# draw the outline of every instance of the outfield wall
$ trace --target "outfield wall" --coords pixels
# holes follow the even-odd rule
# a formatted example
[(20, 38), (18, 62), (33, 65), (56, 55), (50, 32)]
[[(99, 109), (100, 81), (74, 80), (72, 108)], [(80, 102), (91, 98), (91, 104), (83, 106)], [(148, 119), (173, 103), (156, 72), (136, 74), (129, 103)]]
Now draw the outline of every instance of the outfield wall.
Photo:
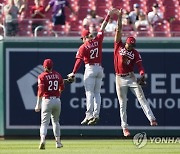
[(3, 52), (4, 54), (3, 49), (3, 42), (0, 42), (0, 88), (1, 86), (0, 91), (0, 136), (3, 136), (4, 134), (4, 106), (5, 102), (4, 97), (4, 91), (5, 87), (3, 86), (5, 86), (4, 81), (4, 66), (3, 61), (4, 63), (4, 59)]
[[(55, 69), (61, 73), (64, 78), (71, 72), (74, 64), (74, 58), (77, 50), (81, 42), (73, 40), (41, 39), (32, 40), (27, 38), (16, 40), (10, 39), (2, 41), (0, 45), (1, 51), (0, 55), (1, 59), (1, 73), (0, 84), (2, 85), (0, 91), (0, 136), (19, 135), (39, 135), (40, 114), (33, 111), (36, 103), (37, 77), (42, 71), (42, 63), (45, 58), (52, 58), (55, 64)], [(148, 121), (134, 96), (133, 96), (129, 90), (128, 99), (128, 120), (129, 126), (134, 134), (142, 131), (146, 131), (147, 135), (166, 136), (180, 136), (180, 122), (179, 118), (180, 100), (180, 72), (178, 68), (179, 67), (180, 47), (180, 40), (166, 40), (138, 40), (137, 47), (141, 54), (146, 72), (148, 86), (144, 90), (145, 95), (149, 102), (159, 124), (159, 127), (150, 127)], [(105, 75), (101, 92), (102, 100), (100, 120), (99, 124), (96, 126), (81, 126), (80, 123), (83, 119), (85, 115), (85, 95), (82, 81), (83, 77), (84, 66), (78, 71), (76, 84), (67, 85), (62, 95), (62, 104), (61, 123), (62, 135), (67, 136), (79, 136), (83, 135), (98, 136), (122, 136), (122, 132), (120, 131), (119, 106), (115, 89), (115, 78), (113, 64), (113, 40), (104, 40), (103, 57), (103, 64)], [(51, 135), (52, 131), (47, 132)]]

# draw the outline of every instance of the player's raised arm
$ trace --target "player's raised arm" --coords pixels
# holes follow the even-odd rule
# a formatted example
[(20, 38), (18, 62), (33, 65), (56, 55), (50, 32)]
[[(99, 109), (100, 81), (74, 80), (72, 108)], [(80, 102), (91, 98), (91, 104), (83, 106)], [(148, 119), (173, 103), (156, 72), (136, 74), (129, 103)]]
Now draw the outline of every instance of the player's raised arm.
[(116, 31), (115, 36), (115, 41), (116, 43), (120, 42), (122, 35), (122, 9), (120, 9), (117, 14), (118, 14), (118, 19)]
[(114, 8), (113, 8), (109, 10), (106, 17), (105, 18), (101, 25), (100, 30), (100, 31), (104, 31), (106, 26), (107, 25), (110, 18), (114, 13), (117, 13), (118, 9)]

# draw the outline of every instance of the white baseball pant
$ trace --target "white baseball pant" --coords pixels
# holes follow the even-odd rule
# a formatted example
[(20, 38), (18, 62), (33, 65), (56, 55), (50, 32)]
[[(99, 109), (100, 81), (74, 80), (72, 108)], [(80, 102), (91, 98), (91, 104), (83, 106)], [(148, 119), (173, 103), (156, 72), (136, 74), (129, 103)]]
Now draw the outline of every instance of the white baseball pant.
[(91, 119), (93, 117), (99, 118), (101, 102), (101, 97), (100, 92), (102, 83), (103, 75), (104, 77), (103, 68), (98, 64), (91, 65), (87, 64), (85, 65), (84, 82), (84, 83), (86, 95), (86, 117), (84, 118), (89, 119)]
[(155, 120), (155, 118), (147, 100), (146, 99), (144, 95), (144, 93), (141, 86), (137, 84), (137, 80), (133, 72), (131, 72), (130, 75), (126, 76), (127, 77), (122, 77), (118, 75), (116, 75), (116, 90), (120, 106), (120, 110), (121, 126), (123, 128), (127, 128), (128, 124), (127, 123), (127, 115), (126, 111), (127, 105), (127, 96), (128, 88), (130, 88), (130, 89), (137, 98), (145, 114), (149, 121)]
[(54, 97), (51, 97), (47, 99), (46, 100), (43, 96), (42, 102), (41, 113), (41, 123), (40, 132), (40, 136), (44, 135), (45, 137), (47, 134), (47, 127), (49, 126), (50, 120), (51, 119), (52, 124), (53, 128), (53, 132), (55, 137), (60, 137), (60, 129), (59, 118), (61, 110), (61, 101), (60, 99), (53, 96)]

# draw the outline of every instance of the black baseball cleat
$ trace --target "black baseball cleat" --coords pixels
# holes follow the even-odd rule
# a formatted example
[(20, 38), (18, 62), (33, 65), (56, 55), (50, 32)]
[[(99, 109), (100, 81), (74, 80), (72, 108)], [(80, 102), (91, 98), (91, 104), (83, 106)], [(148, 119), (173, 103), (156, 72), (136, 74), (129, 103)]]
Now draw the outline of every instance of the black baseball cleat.
[(86, 117), (81, 123), (81, 125), (87, 125), (89, 121), (90, 121), (94, 118), (87, 119)]
[(98, 117), (94, 117), (93, 119), (88, 122), (88, 125), (96, 125), (99, 120), (99, 118)]
[(62, 148), (63, 146), (61, 142), (57, 142), (56, 140), (56, 148)]

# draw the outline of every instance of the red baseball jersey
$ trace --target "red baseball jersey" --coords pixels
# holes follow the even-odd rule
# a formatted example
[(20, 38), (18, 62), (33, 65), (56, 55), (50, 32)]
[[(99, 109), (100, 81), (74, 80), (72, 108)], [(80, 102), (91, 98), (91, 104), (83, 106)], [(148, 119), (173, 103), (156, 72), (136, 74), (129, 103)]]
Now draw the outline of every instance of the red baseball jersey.
[(96, 37), (93, 39), (89, 41), (87, 41), (83, 44), (80, 47), (76, 55), (76, 58), (82, 59), (83, 60), (85, 64), (92, 63), (100, 63), (101, 65), (102, 59), (102, 44), (104, 36), (104, 35), (103, 31), (99, 31)]
[(55, 71), (51, 71), (53, 72), (45, 72), (41, 73), (38, 77), (38, 96), (43, 97), (57, 96), (58, 97), (60, 96), (60, 92), (58, 91), (63, 90), (64, 90), (64, 84), (62, 76), (57, 72)]
[[(30, 11), (32, 15), (33, 13), (34, 15), (35, 11), (38, 11), (42, 13), (43, 14), (45, 14), (45, 8), (42, 6), (36, 7), (38, 6), (33, 5), (35, 6), (32, 6)], [(32, 18), (43, 18), (41, 15), (37, 14)]]
[(124, 45), (121, 40), (120, 42), (116, 43), (115, 41), (114, 46), (114, 66), (116, 74), (125, 74), (130, 72), (134, 72), (133, 71), (135, 64), (137, 64), (140, 74), (144, 74), (144, 69), (142, 65), (142, 60), (140, 54), (134, 49), (130, 51), (129, 51), (125, 49), (125, 45)]

